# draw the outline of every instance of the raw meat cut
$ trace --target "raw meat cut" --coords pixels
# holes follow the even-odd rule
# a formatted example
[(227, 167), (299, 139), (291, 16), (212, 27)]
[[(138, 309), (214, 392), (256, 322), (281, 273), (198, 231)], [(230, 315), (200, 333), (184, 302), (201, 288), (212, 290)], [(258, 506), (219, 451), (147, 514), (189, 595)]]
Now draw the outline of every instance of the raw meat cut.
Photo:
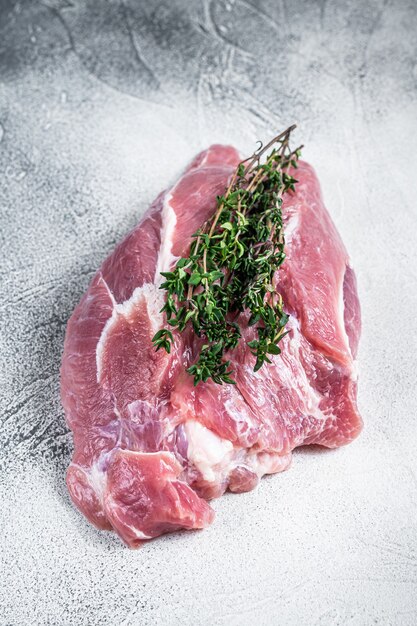
[[(198, 155), (174, 187), (158, 197), (140, 223), (103, 264), (68, 322), (61, 372), (62, 401), (74, 439), (74, 454), (66, 479), (73, 502), (98, 529), (114, 529), (129, 546), (136, 547), (144, 540), (178, 529), (199, 529), (211, 524), (214, 514), (207, 500), (220, 496), (227, 489), (238, 493), (253, 489), (263, 475), (282, 471), (290, 465), (292, 449), (304, 444), (318, 444), (332, 448), (347, 444), (359, 434), (362, 423), (356, 405), (357, 376), (354, 363), (360, 331), (360, 312), (355, 277), (344, 246), (324, 206), (318, 181), (312, 168), (303, 161), (298, 165), (296, 193), (286, 193), (283, 206), (287, 258), (275, 279), (290, 317), (287, 328), (291, 331), (282, 341), (282, 354), (254, 373), (254, 359), (244, 341), (229, 356), (237, 385), (218, 385), (210, 381), (196, 386), (186, 370), (196, 357), (197, 339), (188, 333), (177, 334), (171, 355), (155, 350), (150, 339), (165, 322), (160, 310), (164, 302), (160, 271), (168, 271), (178, 257), (186, 255), (191, 236), (215, 210), (215, 199), (225, 188), (241, 157), (233, 147), (215, 145)], [(247, 326), (244, 313), (239, 321), (246, 342), (256, 337), (254, 329)]]

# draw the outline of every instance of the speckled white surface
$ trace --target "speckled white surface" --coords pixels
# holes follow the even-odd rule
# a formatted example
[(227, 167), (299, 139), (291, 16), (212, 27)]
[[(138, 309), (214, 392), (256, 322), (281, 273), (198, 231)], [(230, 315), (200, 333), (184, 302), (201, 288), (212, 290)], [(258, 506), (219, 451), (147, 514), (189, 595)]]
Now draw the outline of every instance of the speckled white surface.
[[(320, 1), (251, 0), (219, 1), (52, 0), (19, 2), (0, 0), (0, 327), (1, 389), (0, 468), (0, 625), (128, 625), (362, 625), (375, 624), (406, 626), (417, 624), (417, 466), (416, 462), (417, 280), (417, 10), (414, 0)], [(164, 537), (132, 553), (113, 535), (95, 531), (71, 505), (63, 481), (72, 446), (59, 403), (58, 370), (66, 321), (98, 264), (137, 220), (160, 189), (174, 179), (194, 153), (214, 141), (235, 143), (243, 152), (294, 120), (299, 123), (298, 138), (307, 145), (304, 154), (318, 170), (327, 204), (351, 254), (357, 272), (363, 311), (359, 400), (365, 423), (363, 435), (348, 448), (330, 452), (301, 450), (295, 454), (292, 470), (265, 480), (254, 493), (226, 496), (215, 503), (218, 518), (208, 531)]]

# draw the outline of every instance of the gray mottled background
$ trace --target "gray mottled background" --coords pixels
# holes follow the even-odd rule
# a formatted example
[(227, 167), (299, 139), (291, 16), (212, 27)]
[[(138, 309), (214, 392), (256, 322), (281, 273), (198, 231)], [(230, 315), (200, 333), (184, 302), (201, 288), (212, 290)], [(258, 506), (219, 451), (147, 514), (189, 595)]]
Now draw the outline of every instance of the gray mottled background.
[[(1, 214), (0, 355), (1, 428), (0, 433), (0, 625), (58, 624), (95, 625), (159, 624), (174, 625), (413, 625), (417, 623), (417, 474), (416, 462), (417, 278), (417, 10), (415, 0), (330, 1), (250, 0), (162, 1), (114, 0), (0, 0), (0, 210)], [(71, 505), (63, 482), (72, 447), (59, 402), (59, 365), (66, 322), (95, 270), (119, 239), (134, 225), (153, 197), (176, 177), (194, 153), (214, 141), (232, 142), (244, 152), (295, 120), (299, 124), (297, 139), (306, 143), (305, 155), (318, 169), (328, 207), (350, 251), (358, 275), (365, 328), (360, 353), (360, 405), (367, 427), (353, 445), (335, 452), (299, 451), (289, 472), (264, 480), (257, 491), (239, 496), (227, 496), (216, 502), (217, 520), (206, 532), (165, 537), (132, 553), (112, 534), (96, 532)]]

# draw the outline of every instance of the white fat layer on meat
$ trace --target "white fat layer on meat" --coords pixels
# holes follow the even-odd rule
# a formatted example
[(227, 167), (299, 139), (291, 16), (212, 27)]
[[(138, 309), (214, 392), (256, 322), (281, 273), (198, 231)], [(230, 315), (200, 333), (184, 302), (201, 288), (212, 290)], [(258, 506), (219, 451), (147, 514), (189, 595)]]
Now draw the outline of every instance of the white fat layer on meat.
[(124, 525), (128, 528), (129, 528), (138, 540), (147, 540), (152, 538), (152, 537), (147, 535), (139, 530), (134, 526), (126, 524)]
[(89, 474), (88, 479), (91, 486), (94, 490), (101, 503), (103, 501), (104, 493), (106, 486), (107, 479), (107, 475), (100, 466), (102, 463), (102, 457), (99, 460), (92, 464)]
[(204, 156), (201, 162), (198, 167), (199, 169), (205, 166), (208, 160), (208, 157), (210, 149), (207, 149), (205, 152)]
[(248, 454), (246, 460), (248, 467), (257, 474), (259, 478), (267, 474), (273, 474), (285, 470), (290, 465), (292, 456), (291, 453), (286, 455), (280, 455), (273, 453), (267, 453), (261, 452), (258, 454)]
[(163, 202), (163, 206), (161, 215), (162, 219), (161, 238), (161, 244), (158, 256), (155, 272), (154, 283), (159, 287), (164, 279), (161, 275), (161, 272), (168, 272), (177, 258), (172, 253), (174, 232), (177, 221), (175, 212), (170, 203), (172, 196), (172, 192), (166, 194)]
[(160, 309), (164, 306), (164, 296), (163, 291), (159, 289), (159, 287), (153, 284), (147, 284), (142, 287), (143, 293), (146, 298), (146, 302), (149, 315), (151, 322), (153, 333), (154, 334), (160, 329), (163, 324), (163, 316)]
[[(124, 456), (131, 456), (135, 457), (138, 456), (143, 457), (141, 456), (152, 457), (169, 457), (177, 463), (177, 460), (175, 456), (172, 452), (164, 450), (160, 450), (155, 452), (148, 452), (137, 450), (123, 449), (122, 451)], [(165, 468), (169, 468), (171, 472), (172, 470), (171, 466), (166, 465), (162, 458), (163, 463)]]
[(208, 482), (216, 482), (228, 477), (237, 466), (245, 466), (256, 474), (260, 478), (267, 474), (272, 474), (285, 470), (291, 462), (291, 453), (284, 455), (278, 453), (261, 451), (255, 454), (250, 448), (245, 450), (239, 447), (234, 447), (231, 441), (219, 437), (214, 433), (195, 420), (190, 420), (183, 426), (188, 440), (188, 459), (201, 474), (204, 480)]
[(299, 222), (299, 213), (295, 213), (289, 220), (285, 227), (285, 240), (286, 244), (290, 244), (292, 240), (294, 234), (298, 228)]
[(104, 286), (112, 303), (113, 306), (116, 306), (117, 304), (115, 300), (114, 296), (108, 285), (100, 271), (101, 277), (100, 275), (100, 279)]
[(84, 468), (79, 465), (75, 463), (71, 463), (71, 466), (76, 468), (82, 472), (87, 478), (89, 484), (92, 488), (97, 496), (97, 497), (102, 504), (103, 501), (104, 493), (106, 486), (107, 480), (107, 476), (106, 472), (102, 468), (102, 463), (103, 459), (108, 453), (102, 454), (98, 460), (91, 465), (89, 469)]
[(104, 327), (96, 347), (96, 355), (97, 383), (101, 380), (104, 350), (107, 339), (113, 327), (116, 323), (120, 316), (127, 318), (133, 313), (135, 308), (143, 298), (145, 298), (151, 324), (152, 336), (162, 326), (163, 320), (162, 314), (160, 311), (164, 303), (164, 299), (163, 292), (155, 284), (147, 283), (142, 286), (136, 288), (129, 299), (113, 307), (112, 315), (107, 321)]
[(221, 438), (196, 420), (188, 420), (184, 426), (184, 430), (188, 441), (188, 451), (187, 455), (189, 460), (199, 471), (207, 482), (212, 482), (216, 480), (216, 472), (214, 468), (226, 460), (226, 458), (233, 449), (233, 445), (231, 441)]

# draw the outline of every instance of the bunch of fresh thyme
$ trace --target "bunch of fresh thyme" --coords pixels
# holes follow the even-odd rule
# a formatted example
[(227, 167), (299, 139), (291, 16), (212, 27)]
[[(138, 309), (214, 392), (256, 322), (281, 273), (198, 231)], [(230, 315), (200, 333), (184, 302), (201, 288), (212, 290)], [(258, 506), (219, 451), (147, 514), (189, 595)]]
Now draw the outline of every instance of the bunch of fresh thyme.
[[(224, 359), (225, 352), (236, 348), (241, 338), (238, 315), (246, 310), (250, 312), (249, 325), (256, 325), (257, 338), (247, 344), (255, 358), (254, 372), (260, 369), (265, 362), (270, 363), (269, 355), (280, 354), (279, 342), (284, 336), (288, 315), (284, 312), (282, 299), (272, 284), (274, 274), (284, 261), (284, 237), (281, 208), (283, 194), (293, 189), (296, 181), (288, 172), (290, 167), (296, 167), (302, 146), (291, 152), (289, 145), (290, 136), (295, 124), (269, 142), (265, 147), (261, 146), (252, 156), (239, 164), (224, 195), (217, 197), (217, 211), (193, 236), (189, 256), (179, 259), (171, 272), (162, 273), (166, 280), (161, 286), (168, 294), (162, 311), (166, 313), (167, 323), (181, 332), (190, 327), (203, 342), (198, 359), (187, 371), (194, 376), (194, 384), (211, 379), (217, 383), (234, 383), (229, 361)], [(163, 348), (170, 353), (173, 336), (169, 329), (160, 329), (152, 339), (156, 350)], [(263, 159), (269, 148), (270, 153)]]

